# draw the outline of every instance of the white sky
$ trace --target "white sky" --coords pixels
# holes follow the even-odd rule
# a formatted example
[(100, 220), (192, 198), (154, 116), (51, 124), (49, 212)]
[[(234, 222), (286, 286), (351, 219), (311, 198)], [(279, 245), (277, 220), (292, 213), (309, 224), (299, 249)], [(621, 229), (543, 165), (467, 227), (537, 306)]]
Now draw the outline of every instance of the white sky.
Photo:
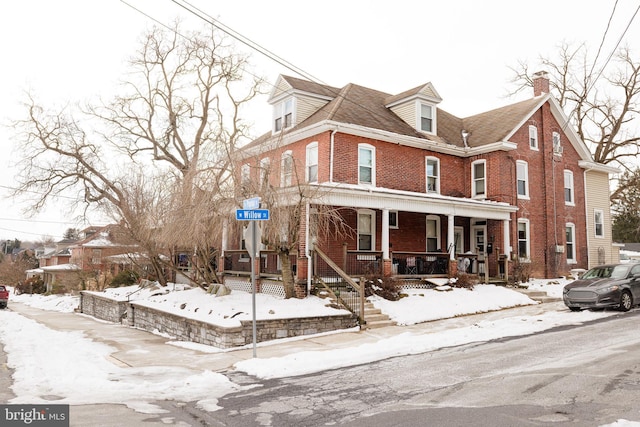
[[(616, 0), (606, 0), (586, 3), (582, 0), (540, 0), (533, 2), (454, 0), (445, 2), (385, 1), (380, 0), (324, 1), (310, 9), (293, 0), (226, 2), (191, 0), (193, 4), (244, 36), (258, 43), (326, 84), (339, 87), (353, 83), (394, 94), (430, 81), (444, 99), (440, 106), (451, 113), (462, 117), (516, 101), (505, 98), (512, 75), (507, 66), (516, 66), (519, 60), (527, 60), (536, 72), (536, 57), (554, 53), (560, 42), (585, 42), (594, 53), (598, 48)], [(136, 50), (138, 37), (154, 22), (119, 0), (88, 2), (80, 0), (24, 0), (0, 5), (0, 50), (3, 66), (0, 70), (0, 119), (2, 123), (21, 114), (20, 102), (26, 89), (32, 91), (43, 104), (60, 106), (89, 99), (99, 94), (106, 96), (125, 70), (123, 60)], [(58, 204), (30, 222), (10, 220), (23, 218), (17, 206), (3, 198), (0, 205), (0, 238), (38, 239), (46, 233), (59, 239), (66, 228), (78, 225), (74, 223), (47, 223), (42, 221), (67, 221)], [(200, 28), (201, 22), (170, 0), (130, 0), (130, 4), (166, 24), (181, 15), (189, 28)], [(604, 61), (620, 38), (638, 5), (636, 0), (619, 0), (600, 59)], [(0, 198), (12, 186), (11, 167), (15, 158), (9, 155), (11, 129), (0, 128), (0, 143), (4, 154), (1, 166), (6, 170), (0, 183)], [(278, 74), (296, 74), (255, 52), (252, 59), (257, 73), (274, 82)], [(271, 115), (264, 98), (257, 99), (254, 112), (257, 136), (267, 130)], [(636, 17), (622, 42), (640, 53), (640, 17)]]

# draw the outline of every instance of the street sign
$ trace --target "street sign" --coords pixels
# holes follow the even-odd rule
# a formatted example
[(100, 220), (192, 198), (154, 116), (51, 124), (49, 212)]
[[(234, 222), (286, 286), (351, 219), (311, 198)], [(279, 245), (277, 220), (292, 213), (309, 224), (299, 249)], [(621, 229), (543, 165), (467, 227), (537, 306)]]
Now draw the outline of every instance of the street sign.
[(259, 197), (254, 197), (247, 199), (243, 200), (243, 209), (248, 210), (255, 210), (260, 208), (260, 204), (261, 198)]
[(269, 220), (269, 209), (236, 209), (236, 220)]

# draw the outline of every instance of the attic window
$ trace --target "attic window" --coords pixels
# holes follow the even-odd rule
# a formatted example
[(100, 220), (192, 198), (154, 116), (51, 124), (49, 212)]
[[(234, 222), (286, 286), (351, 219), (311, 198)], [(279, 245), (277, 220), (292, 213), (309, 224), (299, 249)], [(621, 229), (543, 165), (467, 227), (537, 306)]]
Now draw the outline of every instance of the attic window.
[(428, 104), (420, 103), (419, 106), (419, 115), (420, 113), (419, 122), (419, 130), (430, 133), (435, 133), (435, 114), (434, 107)]
[(277, 132), (290, 127), (293, 125), (293, 98), (289, 98), (278, 104), (274, 105), (274, 131)]

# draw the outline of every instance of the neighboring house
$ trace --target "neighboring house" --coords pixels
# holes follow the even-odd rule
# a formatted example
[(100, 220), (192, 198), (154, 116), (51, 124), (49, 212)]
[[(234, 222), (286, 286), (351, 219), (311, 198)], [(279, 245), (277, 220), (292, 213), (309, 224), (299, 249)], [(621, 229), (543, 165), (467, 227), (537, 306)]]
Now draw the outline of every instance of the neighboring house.
[(71, 252), (71, 262), (78, 266), (82, 271), (103, 274), (110, 271), (111, 264), (109, 257), (126, 253), (136, 249), (136, 246), (118, 239), (114, 233), (115, 227), (109, 225), (104, 227), (88, 231), (83, 231), (83, 237), (68, 247)]
[(108, 276), (117, 274), (122, 263), (120, 259), (113, 260), (109, 258), (137, 249), (133, 245), (120, 241), (115, 237), (113, 232), (114, 226), (105, 226), (103, 227), (90, 227), (80, 232), (81, 237), (77, 240), (66, 239), (56, 243), (54, 247), (43, 247), (36, 249), (36, 255), (39, 261), (39, 268), (27, 271), (27, 278), (41, 274), (49, 292), (55, 284), (62, 286), (69, 290), (77, 290), (94, 286), (103, 287)]
[[(335, 241), (329, 231), (312, 237), (306, 224), (301, 229), (296, 273), (298, 281), (307, 281), (311, 241), (340, 265), (346, 265), (345, 252), (357, 262), (368, 261), (386, 275), (421, 276), (437, 273), (455, 274), (459, 258), (470, 258), (470, 272), (500, 276), (516, 262), (530, 266), (534, 277), (556, 277), (618, 256), (612, 247), (608, 176), (618, 170), (594, 161), (587, 147), (570, 125), (556, 100), (550, 95), (547, 75), (543, 72), (534, 74), (534, 98), (462, 119), (437, 107), (442, 99), (431, 82), (395, 95), (352, 84), (337, 88), (280, 75), (268, 99), (274, 110), (272, 130), (245, 147), (238, 169), (242, 182), (267, 182), (284, 194), (298, 184), (322, 192), (308, 204), (306, 213), (313, 222), (313, 205), (340, 207), (344, 220), (355, 233)], [(223, 249), (241, 249), (243, 244), (238, 221)], [(445, 266), (437, 266), (444, 256)]]

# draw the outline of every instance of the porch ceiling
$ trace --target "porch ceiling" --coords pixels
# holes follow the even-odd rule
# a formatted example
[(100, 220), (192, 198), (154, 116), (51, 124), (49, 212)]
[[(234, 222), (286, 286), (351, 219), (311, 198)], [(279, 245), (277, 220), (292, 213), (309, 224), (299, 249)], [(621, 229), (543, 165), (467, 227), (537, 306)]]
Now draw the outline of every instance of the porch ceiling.
[(360, 186), (340, 184), (321, 184), (313, 187), (317, 187), (317, 193), (312, 202), (326, 205), (341, 206), (365, 209), (385, 209), (429, 214), (448, 215), (463, 217), (483, 218), (497, 220), (509, 220), (512, 213), (518, 210), (517, 206), (486, 200), (479, 200), (431, 194), (419, 193), (379, 188), (367, 188)]

